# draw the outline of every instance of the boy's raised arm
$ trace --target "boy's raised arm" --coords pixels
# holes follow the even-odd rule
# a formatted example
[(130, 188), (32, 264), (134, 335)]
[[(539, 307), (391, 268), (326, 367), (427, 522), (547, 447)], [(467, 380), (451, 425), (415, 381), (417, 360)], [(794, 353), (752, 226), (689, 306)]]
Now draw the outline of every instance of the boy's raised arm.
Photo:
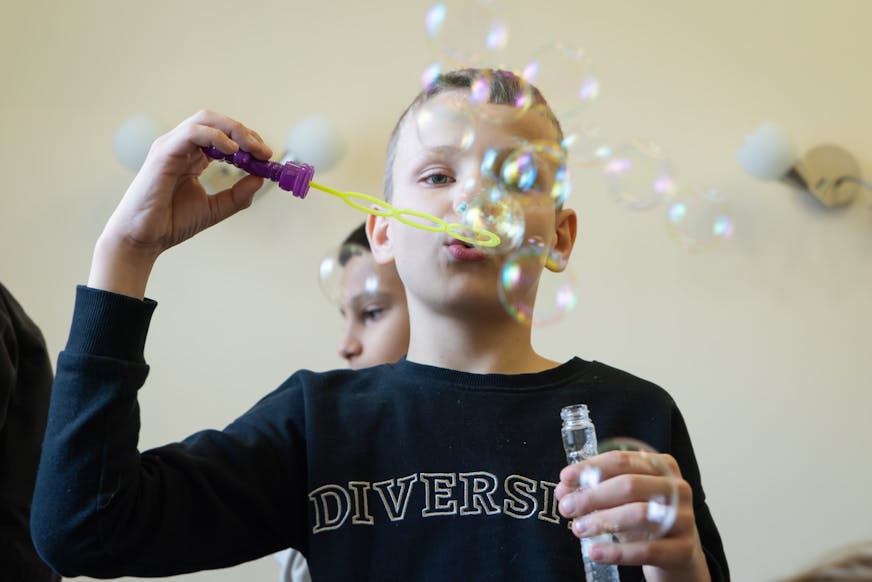
[[(257, 134), (236, 121), (211, 111), (201, 111), (155, 141), (143, 166), (109, 220), (95, 248), (88, 287), (78, 288), (71, 330), (65, 349), (60, 353), (31, 515), (32, 536), (42, 558), (65, 576), (117, 577), (123, 575), (159, 576), (226, 566), (255, 558), (300, 540), (282, 539), (281, 520), (302, 512), (284, 507), (287, 491), (295, 486), (277, 472), (277, 459), (301, 457), (287, 452), (277, 456), (269, 410), (283, 407), (258, 406), (224, 431), (205, 431), (179, 443), (139, 453), (139, 408), (136, 394), (148, 375), (143, 348), (155, 302), (144, 298), (147, 280), (159, 253), (249, 206), (262, 179), (248, 175), (226, 191), (207, 195), (197, 178), (209, 162), (200, 147), (213, 146), (229, 154), (241, 148), (268, 159), (271, 153)], [(249, 500), (239, 493), (247, 487), (259, 490)], [(249, 444), (262, 454), (250, 454)]]
[(233, 153), (241, 148), (260, 158), (267, 159), (273, 154), (256, 132), (230, 118), (211, 111), (203, 110), (188, 118), (168, 133), (155, 140), (143, 165), (108, 222), (95, 247), (88, 286), (142, 299), (151, 270), (158, 256), (164, 251), (249, 206), (255, 193), (262, 183), (262, 178), (246, 176), (231, 188), (209, 196), (197, 178), (210, 161), (200, 148), (213, 146), (225, 153)]

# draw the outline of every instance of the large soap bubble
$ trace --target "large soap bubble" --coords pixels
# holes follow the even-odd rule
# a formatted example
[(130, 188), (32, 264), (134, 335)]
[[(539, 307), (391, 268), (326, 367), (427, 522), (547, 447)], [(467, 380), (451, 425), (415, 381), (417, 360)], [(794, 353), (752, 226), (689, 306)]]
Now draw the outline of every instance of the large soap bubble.
[(668, 196), (672, 195), (676, 189), (674, 174), (670, 163), (661, 148), (655, 144), (639, 140), (634, 140), (629, 143), (617, 146), (604, 166), (604, 170), (609, 190), (617, 201), (628, 208), (642, 210), (649, 209), (659, 204)]
[(438, 59), (443, 60), (448, 68), (459, 68), (481, 66), (502, 52), (508, 42), (508, 29), (502, 17), (496, 0), (446, 0), (430, 6), (425, 18), (425, 30)]
[[(550, 325), (559, 322), (576, 306), (578, 301), (575, 278), (566, 258), (540, 242), (533, 240), (507, 257), (501, 272), (498, 288), (501, 302), (509, 315), (519, 322), (536, 326)], [(547, 265), (560, 272), (544, 270)]]

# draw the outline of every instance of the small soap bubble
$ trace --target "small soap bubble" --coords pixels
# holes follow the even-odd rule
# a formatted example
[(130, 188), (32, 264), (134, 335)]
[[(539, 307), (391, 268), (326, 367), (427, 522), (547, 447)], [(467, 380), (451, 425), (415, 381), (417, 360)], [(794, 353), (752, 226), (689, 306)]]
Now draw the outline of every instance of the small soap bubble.
[(560, 43), (551, 43), (538, 50), (523, 69), (522, 76), (525, 80), (537, 87), (544, 96), (555, 115), (562, 120), (566, 120), (586, 109), (589, 104), (598, 98), (600, 90), (599, 81), (595, 75), (592, 60), (582, 48)]
[(536, 241), (529, 241), (516, 251), (509, 255), (502, 269), (498, 286), (500, 299), (508, 314), (519, 322), (539, 326), (554, 324), (562, 320), (577, 304), (577, 296), (574, 276), (566, 258)]
[(439, 99), (430, 99), (420, 104), (415, 111), (415, 120), (418, 136), (422, 145), (427, 148), (437, 148), (448, 147), (466, 151), (473, 144), (475, 137), (475, 122), (468, 103), (464, 98), (458, 95), (442, 94)]
[(574, 169), (581, 169), (601, 167), (612, 157), (612, 149), (602, 134), (600, 129), (590, 124), (577, 123), (564, 126), (564, 137), (561, 144), (568, 154), (569, 166)]
[(375, 261), (370, 251), (361, 245), (350, 243), (346, 243), (327, 253), (321, 261), (319, 267), (319, 281), (322, 291), (329, 300), (335, 304), (342, 305), (348, 296), (364, 294), (371, 295), (378, 293), (380, 285), (380, 267)]
[(537, 161), (532, 151), (515, 150), (506, 160), (503, 164), (500, 170), (500, 177), (504, 184), (513, 190), (519, 192), (526, 192), (532, 189), (537, 182), (537, 177), (539, 172)]
[(545, 141), (532, 141), (523, 143), (508, 154), (501, 164), (499, 176), (505, 188), (511, 192), (542, 194), (549, 196), (558, 204), (563, 204), (571, 190), (570, 176), (567, 166), (566, 152), (558, 144)]
[(675, 522), (679, 503), (678, 492), (679, 477), (668, 462), (653, 447), (642, 441), (628, 437), (616, 437), (603, 440), (598, 443), (598, 454), (614, 451), (628, 451), (637, 455), (631, 462), (638, 472), (666, 477), (661, 490), (651, 495), (647, 500), (646, 523), (644, 529), (615, 533), (620, 542), (628, 542), (657, 539), (668, 534)]
[(429, 7), (425, 17), (425, 31), (438, 58), (442, 58), (450, 68), (461, 68), (479, 66), (500, 53), (507, 45), (509, 32), (495, 0), (447, 0)]
[[(535, 105), (535, 99), (532, 85), (521, 78), (516, 76), (518, 83), (518, 90), (512, 103), (502, 103), (500, 109), (492, 109), (484, 107), (474, 107), (475, 114), (490, 123), (497, 124), (505, 124), (517, 120)], [(485, 69), (478, 72), (470, 83), (468, 98), (471, 105), (478, 106), (498, 101), (493, 93), (495, 85), (494, 75), (515, 75), (507, 71), (497, 71)], [(508, 114), (507, 106), (512, 108)]]
[(428, 90), (435, 85), (442, 73), (441, 66), (437, 63), (433, 63), (424, 70), (421, 75), (421, 83), (423, 89)]
[(517, 198), (501, 189), (496, 182), (485, 177), (479, 179), (470, 179), (463, 184), (464, 197), (454, 208), (460, 215), (460, 223), (463, 227), (463, 232), (468, 232), (470, 238), (477, 238), (471, 234), (487, 231), (497, 235), (501, 241), (495, 247), (482, 247), (486, 252), (505, 254), (518, 248), (523, 240), (525, 229), (525, 216), (523, 208)]
[(699, 250), (713, 246), (731, 237), (734, 230), (734, 222), (727, 201), (723, 195), (714, 188), (686, 193), (679, 193), (668, 199), (667, 212), (667, 220), (670, 234), (677, 243), (690, 250)]
[(645, 210), (653, 207), (675, 192), (676, 184), (671, 165), (660, 147), (655, 144), (638, 140), (616, 147), (604, 166), (604, 170), (609, 191), (619, 203), (632, 209)]

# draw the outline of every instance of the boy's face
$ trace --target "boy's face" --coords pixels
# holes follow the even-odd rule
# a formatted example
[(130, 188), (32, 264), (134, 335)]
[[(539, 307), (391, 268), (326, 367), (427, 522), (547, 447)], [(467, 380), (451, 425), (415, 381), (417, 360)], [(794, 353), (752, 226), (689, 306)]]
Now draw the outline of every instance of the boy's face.
[[(396, 208), (421, 211), (451, 222), (459, 222), (459, 211), (472, 195), (466, 186), (471, 181), (482, 182), (481, 169), (482, 159), (489, 150), (510, 151), (518, 147), (522, 141), (544, 140), (557, 143), (558, 131), (549, 119), (532, 109), (519, 116), (514, 109), (507, 105), (481, 104), (474, 106), (479, 114), (469, 117), (475, 121), (472, 144), (462, 143), (449, 122), (447, 129), (423, 135), (415, 119), (416, 111), (411, 111), (404, 121), (397, 139), (396, 154), (392, 172), (393, 184), (392, 205)], [(434, 233), (404, 225), (392, 219), (372, 217), (371, 241), (378, 261), (395, 261), (408, 295), (438, 308), (452, 302), (477, 314), (494, 307), (503, 311), (498, 299), (497, 282), (506, 255), (489, 253), (479, 247), (470, 247), (443, 233)], [(515, 194), (523, 211), (526, 240), (537, 239), (564, 254), (567, 260), (575, 235), (575, 214), (570, 210), (556, 210), (555, 201), (549, 195), (531, 192)], [(449, 91), (430, 98), (435, 110), (470, 107), (463, 91)]]
[(393, 363), (407, 353), (409, 340), (409, 321), (404, 288), (393, 265), (377, 265), (369, 252), (360, 255), (352, 256), (344, 266), (340, 286), (340, 310), (344, 324), (338, 347), (339, 355), (345, 359), (352, 370), (385, 363)]

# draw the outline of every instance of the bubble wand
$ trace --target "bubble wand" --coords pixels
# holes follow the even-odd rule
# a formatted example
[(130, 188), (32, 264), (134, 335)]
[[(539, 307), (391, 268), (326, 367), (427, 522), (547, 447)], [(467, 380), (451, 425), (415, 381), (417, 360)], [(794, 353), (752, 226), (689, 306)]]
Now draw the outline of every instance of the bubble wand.
[[(457, 223), (449, 223), (433, 215), (409, 209), (397, 209), (385, 201), (363, 193), (337, 190), (312, 181), (315, 171), (314, 167), (308, 164), (290, 161), (283, 163), (255, 159), (249, 152), (240, 150), (233, 154), (225, 154), (215, 147), (201, 148), (208, 157), (228, 163), (249, 173), (277, 183), (279, 188), (290, 192), (296, 197), (305, 199), (310, 186), (316, 189), (339, 198), (349, 206), (365, 213), (385, 217), (391, 217), (406, 225), (432, 232), (443, 232), (464, 243), (486, 247), (495, 247), (500, 244), (500, 237), (491, 231), (467, 226)], [(473, 237), (464, 235), (472, 229)]]

